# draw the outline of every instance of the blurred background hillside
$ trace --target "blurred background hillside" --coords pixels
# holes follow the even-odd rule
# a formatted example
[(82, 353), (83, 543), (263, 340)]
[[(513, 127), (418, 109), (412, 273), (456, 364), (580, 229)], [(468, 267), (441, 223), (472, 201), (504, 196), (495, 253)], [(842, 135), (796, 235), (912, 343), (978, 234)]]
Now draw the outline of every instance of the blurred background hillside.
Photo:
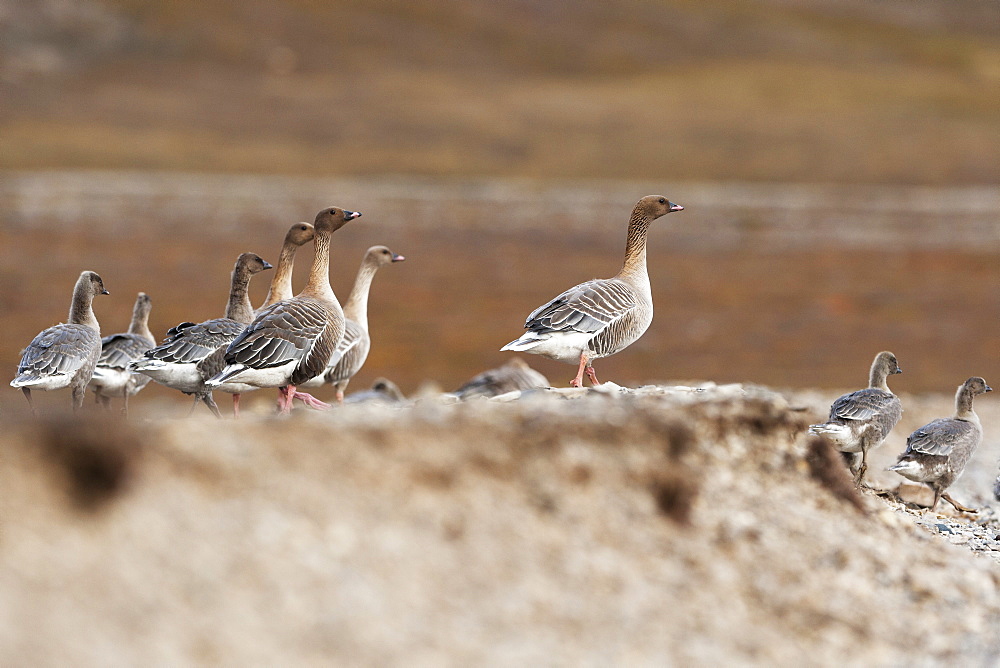
[[(332, 282), (345, 297), (364, 248), (382, 242), (409, 258), (377, 276), (372, 296), (373, 353), (354, 390), (385, 374), (411, 391), (428, 378), (451, 390), (474, 373), (508, 358), (496, 349), (517, 336), (528, 311), (575, 282), (617, 271), (628, 213), (639, 196), (659, 192), (688, 207), (654, 226), (649, 246), (657, 316), (648, 335), (626, 353), (603, 363), (603, 377), (625, 383), (693, 378), (821, 387), (857, 386), (878, 349), (893, 348), (907, 374), (897, 382), (907, 391), (949, 390), (972, 373), (999, 377), (1000, 239), (1000, 5), (991, 1), (645, 1), (431, 2), (274, 0), (142, 2), (130, 0), (0, 0), (0, 229), (4, 326), (0, 363), (12, 378), (18, 352), (37, 331), (64, 318), (74, 278), (84, 268), (100, 271), (113, 295), (95, 305), (105, 333), (124, 329), (136, 290), (154, 296), (153, 329), (158, 336), (176, 322), (221, 316), (229, 270), (239, 252), (252, 249), (273, 262), (286, 227), (330, 203), (364, 211), (366, 217), (338, 233)], [(574, 370), (532, 357), (528, 360), (561, 385)], [(301, 255), (299, 279), (312, 254)]]

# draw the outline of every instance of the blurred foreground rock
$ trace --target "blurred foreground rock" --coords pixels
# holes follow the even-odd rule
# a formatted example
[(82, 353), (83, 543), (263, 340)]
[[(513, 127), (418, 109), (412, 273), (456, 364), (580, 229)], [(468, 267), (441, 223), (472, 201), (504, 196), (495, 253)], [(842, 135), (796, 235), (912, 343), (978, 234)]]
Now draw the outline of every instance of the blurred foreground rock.
[[(609, 387), (600, 392), (531, 392), (511, 401), (421, 402), (405, 409), (361, 404), (323, 413), (296, 411), (289, 420), (250, 416), (239, 423), (202, 418), (140, 422), (106, 444), (117, 462), (124, 442), (144, 456), (127, 459), (127, 484), (104, 485), (100, 503), (82, 510), (67, 489), (63, 441), (73, 432), (22, 425), (0, 437), (3, 500), (0, 545), (0, 642), (4, 665), (374, 664), (385, 665), (645, 665), (989, 663), (999, 653), (1000, 566), (969, 551), (996, 538), (996, 529), (961, 518), (945, 521), (854, 490), (824, 464), (838, 458), (801, 434), (813, 415), (790, 409), (782, 396), (756, 387), (644, 388), (635, 391)], [(958, 543), (934, 536), (927, 524), (969, 527)]]

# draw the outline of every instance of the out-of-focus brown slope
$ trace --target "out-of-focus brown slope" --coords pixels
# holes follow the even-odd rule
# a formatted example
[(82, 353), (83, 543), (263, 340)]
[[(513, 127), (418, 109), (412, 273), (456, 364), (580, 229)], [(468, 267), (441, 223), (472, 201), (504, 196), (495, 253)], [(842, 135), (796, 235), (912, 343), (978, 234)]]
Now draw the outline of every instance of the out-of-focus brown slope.
[[(745, 663), (981, 663), (1000, 649), (989, 630), (1000, 616), (997, 565), (927, 535), (871, 497), (855, 500), (842, 468), (816, 473), (834, 459), (798, 439), (808, 419), (765, 390), (721, 388), (701, 393), (568, 401), (543, 397), (511, 404), (423, 405), (407, 410), (361, 409), (293, 415), (292, 419), (153, 421), (119, 433), (106, 429), (98, 440), (66, 430), (36, 431), (23, 425), (3, 439), (3, 533), (0, 542), (0, 640), (11, 663), (163, 663), (277, 661), (285, 663)], [(119, 468), (120, 485), (89, 504), (64, 492), (68, 455), (79, 450), (131, 454)]]
[(1000, 181), (999, 151), (1000, 34), (989, 3), (963, 2), (917, 12), (907, 3), (837, 3), (775, 1), (748, 6), (737, 3), (639, 2), (624, 8), (593, 0), (578, 3), (382, 2), (134, 2), (109, 0), (68, 9), (61, 3), (11, 4), (10, 20), (0, 23), (7, 47), (0, 73), (0, 125), (5, 141), (0, 168), (123, 167), (336, 174), (392, 173), (782, 180), (805, 181), (961, 183)]

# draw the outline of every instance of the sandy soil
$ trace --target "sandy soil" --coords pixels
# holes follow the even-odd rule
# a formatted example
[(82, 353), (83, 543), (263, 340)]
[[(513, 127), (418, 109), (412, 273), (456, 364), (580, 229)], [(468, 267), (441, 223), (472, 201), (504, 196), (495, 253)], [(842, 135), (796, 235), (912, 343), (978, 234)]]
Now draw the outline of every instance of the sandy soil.
[[(781, 394), (753, 386), (709, 386), (699, 391), (665, 386), (625, 394), (537, 392), (510, 403), (481, 400), (451, 406), (430, 398), (406, 408), (355, 406), (322, 414), (297, 411), (287, 420), (252, 413), (238, 423), (204, 417), (105, 422), (17, 424), (1, 439), (3, 514), (0, 554), (0, 641), (6, 665), (211, 664), (496, 665), (691, 664), (990, 664), (1000, 651), (994, 628), (1000, 619), (1000, 565), (970, 543), (934, 534), (926, 527), (949, 522), (994, 542), (999, 527), (988, 504), (980, 523), (944, 508), (935, 516), (854, 492), (834, 454), (801, 435), (836, 394), (825, 392)], [(989, 439), (953, 492), (966, 503), (986, 503), (995, 470), (1000, 412), (987, 395), (979, 404)], [(876, 458), (889, 463), (910, 429), (950, 410), (951, 396), (904, 396), (905, 418)], [(875, 480), (896, 484), (887, 472)]]

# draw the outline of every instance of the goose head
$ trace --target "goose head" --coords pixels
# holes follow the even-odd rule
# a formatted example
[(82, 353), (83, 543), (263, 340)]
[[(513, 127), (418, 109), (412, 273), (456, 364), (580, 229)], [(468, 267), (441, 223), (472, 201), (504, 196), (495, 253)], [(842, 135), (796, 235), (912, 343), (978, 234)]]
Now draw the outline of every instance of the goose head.
[(977, 396), (992, 391), (991, 387), (987, 385), (986, 381), (981, 377), (970, 377), (963, 385), (960, 389), (960, 391), (965, 391), (973, 396)]
[(81, 287), (92, 296), (101, 295), (110, 295), (109, 291), (106, 290), (101, 276), (92, 271), (83, 271), (78, 280), (77, 285)]
[(395, 253), (385, 246), (374, 246), (366, 250), (365, 261), (373, 264), (378, 267), (383, 266), (387, 264), (404, 261), (405, 257)]
[(286, 235), (284, 243), (296, 246), (301, 246), (313, 240), (315, 232), (313, 225), (307, 222), (300, 222), (291, 226)]
[(314, 223), (315, 233), (331, 233), (339, 229), (349, 221), (362, 216), (360, 212), (344, 210), (338, 207), (329, 207), (317, 213)]
[(674, 203), (664, 196), (650, 195), (640, 199), (636, 206), (636, 211), (640, 213), (649, 220), (652, 220), (668, 213), (685, 210), (683, 206)]
[(896, 356), (892, 352), (884, 351), (877, 355), (874, 362), (874, 366), (885, 376), (902, 373), (902, 371), (898, 364)]
[(251, 275), (251, 276), (265, 270), (271, 269), (272, 265), (258, 255), (254, 253), (247, 252), (240, 255), (236, 263), (235, 269), (238, 273)]

